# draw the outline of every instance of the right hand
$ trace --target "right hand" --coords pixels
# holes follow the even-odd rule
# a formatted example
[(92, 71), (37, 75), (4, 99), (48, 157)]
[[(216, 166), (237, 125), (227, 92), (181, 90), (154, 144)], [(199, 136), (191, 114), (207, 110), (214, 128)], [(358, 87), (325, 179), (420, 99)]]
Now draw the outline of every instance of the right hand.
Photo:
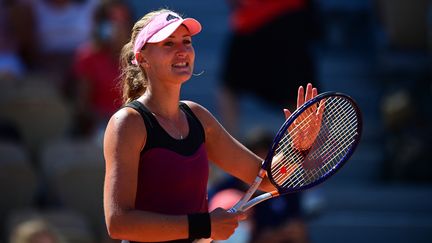
[(247, 217), (244, 212), (228, 213), (225, 209), (221, 208), (217, 208), (210, 213), (211, 223), (211, 238), (214, 240), (226, 240), (232, 235), (239, 224), (239, 221), (245, 220)]

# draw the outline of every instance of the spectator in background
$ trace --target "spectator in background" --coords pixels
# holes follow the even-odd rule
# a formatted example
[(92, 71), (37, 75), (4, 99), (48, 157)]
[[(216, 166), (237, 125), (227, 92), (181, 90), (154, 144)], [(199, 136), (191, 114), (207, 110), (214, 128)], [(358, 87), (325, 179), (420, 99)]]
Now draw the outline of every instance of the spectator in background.
[[(20, 46), (18, 42), (17, 30), (14, 22), (14, 18), (21, 6), (12, 0), (7, 1), (2, 1), (0, 4), (0, 97), (4, 98), (5, 94), (10, 92), (16, 87), (20, 80), (26, 73), (26, 66), (20, 54)], [(22, 139), (18, 125), (13, 122), (10, 118), (6, 118), (0, 111), (0, 142), (13, 142), (18, 143), (22, 141)]]
[(75, 99), (77, 103), (79, 133), (84, 134), (92, 133), (96, 129), (105, 127), (108, 119), (121, 105), (120, 94), (119, 89), (115, 87), (120, 75), (119, 66), (119, 57), (121, 49), (128, 40), (130, 30), (132, 26), (131, 12), (127, 5), (121, 0), (104, 1), (95, 11), (94, 20), (95, 23), (92, 32), (92, 39), (79, 47), (75, 55), (73, 67), (75, 83), (77, 87), (77, 93)]
[(74, 52), (78, 46), (86, 41), (90, 38), (94, 11), (100, 0), (23, 0), (31, 9), (33, 17), (31, 26), (26, 26), (25, 30), (35, 30), (34, 36), (31, 40), (36, 43), (37, 52), (37, 58), (35, 68), (38, 71), (51, 78), (60, 91), (65, 88), (64, 86), (69, 74)]
[(37, 55), (38, 51), (35, 28), (36, 26), (34, 20), (34, 12), (32, 6), (25, 0), (7, 0), (2, 2), (2, 11), (0, 19), (1, 25), (6, 28), (6, 35), (2, 34), (1, 38), (8, 43), (13, 46), (14, 51), (18, 56), (22, 65), (27, 71), (31, 70), (35, 67), (37, 60)]
[(20, 55), (20, 46), (18, 42), (19, 38), (17, 35), (17, 28), (15, 28), (14, 16), (18, 15), (18, 10), (20, 7), (13, 1), (2, 1), (0, 5), (0, 80), (2, 88), (8, 88), (4, 85), (12, 85), (15, 81), (24, 75), (26, 70), (25, 65)]
[(30, 219), (19, 224), (15, 226), (11, 233), (9, 241), (11, 243), (66, 243), (61, 234), (50, 224), (44, 220), (35, 218), (36, 219)]
[(292, 110), (296, 108), (295, 100), (291, 100), (287, 97), (295, 97), (297, 87), (307, 82), (311, 82), (318, 86), (315, 74), (314, 65), (311, 54), (311, 43), (316, 37), (318, 32), (315, 24), (313, 10), (309, 0), (286, 0), (272, 1), (250, 0), (228, 0), (232, 12), (230, 17), (231, 27), (231, 32), (222, 71), (222, 88), (220, 96), (221, 113), (224, 124), (230, 132), (236, 133), (239, 113), (238, 102), (238, 96), (245, 94), (250, 94), (275, 107), (287, 107)]

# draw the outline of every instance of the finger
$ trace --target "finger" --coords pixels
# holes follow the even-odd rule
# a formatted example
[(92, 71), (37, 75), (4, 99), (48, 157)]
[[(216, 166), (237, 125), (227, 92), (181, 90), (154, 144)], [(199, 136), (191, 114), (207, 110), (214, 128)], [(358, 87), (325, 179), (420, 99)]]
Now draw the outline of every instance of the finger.
[(283, 109), (285, 115), (285, 119), (287, 119), (291, 116), (291, 112), (287, 109)]
[(308, 83), (306, 88), (305, 101), (307, 101), (311, 99), (312, 97), (312, 88), (313, 90), (312, 85), (311, 83)]
[(317, 88), (313, 88), (312, 91), (312, 98), (316, 97), (318, 95), (318, 91)]
[(238, 217), (237, 216), (238, 221), (242, 221), (247, 219), (247, 214), (244, 212), (239, 212)]
[[(316, 97), (318, 93), (317, 89), (316, 88), (312, 88), (312, 98)], [(315, 105), (311, 106), (313, 107), (312, 111), (315, 112), (316, 112), (317, 108), (317, 106)]]
[(298, 90), (297, 103), (297, 108), (301, 106), (304, 102), (304, 90), (303, 86), (299, 86)]

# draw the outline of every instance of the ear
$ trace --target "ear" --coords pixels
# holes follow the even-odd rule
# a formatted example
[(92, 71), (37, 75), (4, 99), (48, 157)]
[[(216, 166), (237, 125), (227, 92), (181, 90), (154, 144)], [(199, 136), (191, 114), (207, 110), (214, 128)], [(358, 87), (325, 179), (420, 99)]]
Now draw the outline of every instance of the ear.
[(148, 67), (148, 65), (149, 65), (147, 61), (143, 56), (141, 52), (137, 52), (136, 54), (135, 52), (135, 57), (137, 61), (140, 66)]

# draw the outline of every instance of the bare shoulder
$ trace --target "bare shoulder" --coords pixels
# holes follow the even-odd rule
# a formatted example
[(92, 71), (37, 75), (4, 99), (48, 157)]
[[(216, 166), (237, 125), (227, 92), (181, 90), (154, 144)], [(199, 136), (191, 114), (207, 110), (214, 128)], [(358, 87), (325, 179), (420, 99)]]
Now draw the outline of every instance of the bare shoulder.
[(108, 123), (105, 133), (105, 139), (110, 139), (122, 141), (123, 140), (127, 140), (128, 142), (122, 144), (132, 144), (130, 143), (140, 144), (144, 145), (146, 136), (146, 128), (142, 118), (140, 114), (136, 110), (126, 107), (119, 110), (114, 114), (113, 114)]
[(145, 128), (145, 125), (141, 116), (137, 111), (131, 108), (127, 107), (126, 107), (119, 110), (115, 113), (113, 114), (108, 123), (108, 126), (110, 126), (117, 129), (136, 129)]
[(215, 119), (214, 118), (210, 111), (203, 106), (195, 102), (191, 101), (181, 101), (184, 103), (191, 109), (201, 122), (205, 122), (210, 119), (211, 120)]
[(203, 125), (207, 135), (211, 134), (217, 131), (221, 130), (222, 126), (221, 125), (210, 111), (201, 105), (195, 102), (191, 101), (182, 101), (189, 106), (189, 107), (194, 113)]

